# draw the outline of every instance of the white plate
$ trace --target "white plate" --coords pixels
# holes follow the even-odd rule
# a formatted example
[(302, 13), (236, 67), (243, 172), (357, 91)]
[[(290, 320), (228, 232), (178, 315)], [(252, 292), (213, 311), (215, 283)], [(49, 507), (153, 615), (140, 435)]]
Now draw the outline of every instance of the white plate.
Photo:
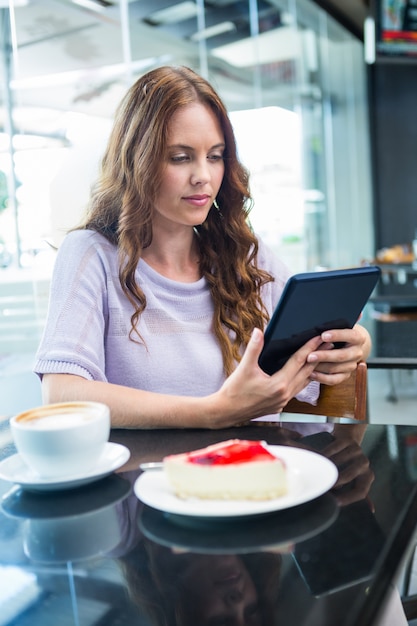
[(103, 453), (94, 468), (84, 475), (73, 475), (65, 478), (57, 479), (42, 479), (33, 474), (32, 472), (24, 462), (19, 454), (16, 454), (3, 460), (0, 464), (0, 479), (20, 485), (23, 488), (38, 491), (49, 491), (66, 489), (70, 489), (96, 481), (108, 475), (126, 463), (130, 456), (130, 452), (128, 448), (120, 444), (108, 442)]
[(257, 501), (207, 500), (195, 498), (183, 499), (176, 496), (171, 488), (165, 475), (162, 470), (152, 470), (144, 473), (135, 482), (134, 489), (136, 496), (144, 503), (154, 508), (168, 513), (191, 516), (221, 518), (228, 517), (257, 515), (285, 509), (299, 505), (314, 499), (328, 491), (335, 483), (338, 477), (338, 471), (334, 463), (323, 456), (312, 451), (287, 446), (269, 445), (268, 449), (276, 456), (282, 458), (287, 467), (288, 487), (288, 494), (272, 500)]

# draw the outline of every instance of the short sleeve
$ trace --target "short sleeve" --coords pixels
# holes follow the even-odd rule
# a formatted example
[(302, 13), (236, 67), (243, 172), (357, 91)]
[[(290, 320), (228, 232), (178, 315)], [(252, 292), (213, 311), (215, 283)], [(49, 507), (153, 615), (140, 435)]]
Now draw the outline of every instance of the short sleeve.
[(91, 231), (74, 231), (66, 236), (57, 254), (51, 285), (49, 308), (42, 339), (36, 357), (34, 371), (40, 376), (46, 373), (60, 373), (75, 374), (88, 379), (105, 381), (104, 339), (108, 306), (107, 284), (112, 280), (112, 267), (108, 259), (112, 257), (105, 254), (105, 249), (114, 247), (102, 237)]

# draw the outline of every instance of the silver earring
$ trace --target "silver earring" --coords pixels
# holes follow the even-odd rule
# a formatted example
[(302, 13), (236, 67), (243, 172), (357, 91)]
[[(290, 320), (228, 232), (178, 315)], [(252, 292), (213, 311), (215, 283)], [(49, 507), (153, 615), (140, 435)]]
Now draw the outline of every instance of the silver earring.
[(220, 218), (223, 219), (224, 217), (221, 211), (217, 202), (217, 199), (214, 199), (213, 204), (217, 211)]

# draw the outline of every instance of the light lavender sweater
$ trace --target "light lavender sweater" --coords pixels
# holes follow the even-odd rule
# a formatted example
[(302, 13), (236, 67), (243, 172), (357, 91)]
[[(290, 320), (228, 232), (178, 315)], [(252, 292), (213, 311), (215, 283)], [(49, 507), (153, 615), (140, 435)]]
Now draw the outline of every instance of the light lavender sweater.
[[(46, 373), (64, 373), (78, 375), (91, 380), (104, 381), (160, 393), (181, 395), (204, 396), (218, 390), (224, 381), (222, 354), (212, 330), (213, 304), (207, 281), (203, 278), (193, 283), (180, 283), (161, 276), (141, 259), (135, 277), (146, 295), (147, 305), (139, 320), (138, 329), (145, 343), (134, 343), (129, 338), (133, 308), (122, 291), (118, 276), (118, 250), (101, 235), (90, 230), (72, 232), (66, 236), (58, 252), (52, 280), (49, 310), (43, 337), (36, 356), (35, 371), (39, 376)], [(270, 272), (276, 279), (263, 287), (262, 297), (267, 310), (271, 315), (289, 275), (288, 268), (260, 241), (259, 266)], [(302, 394), (305, 400), (315, 402), (318, 386), (311, 384)]]

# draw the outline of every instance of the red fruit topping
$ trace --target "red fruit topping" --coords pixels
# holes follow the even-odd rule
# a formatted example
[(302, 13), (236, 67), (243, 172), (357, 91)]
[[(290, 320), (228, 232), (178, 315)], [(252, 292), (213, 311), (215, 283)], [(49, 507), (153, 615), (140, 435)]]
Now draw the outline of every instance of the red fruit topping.
[(261, 441), (251, 441), (239, 440), (224, 444), (219, 444), (204, 450), (198, 450), (187, 455), (189, 461), (193, 463), (207, 465), (224, 465), (256, 461), (274, 460), (277, 458), (266, 449)]

